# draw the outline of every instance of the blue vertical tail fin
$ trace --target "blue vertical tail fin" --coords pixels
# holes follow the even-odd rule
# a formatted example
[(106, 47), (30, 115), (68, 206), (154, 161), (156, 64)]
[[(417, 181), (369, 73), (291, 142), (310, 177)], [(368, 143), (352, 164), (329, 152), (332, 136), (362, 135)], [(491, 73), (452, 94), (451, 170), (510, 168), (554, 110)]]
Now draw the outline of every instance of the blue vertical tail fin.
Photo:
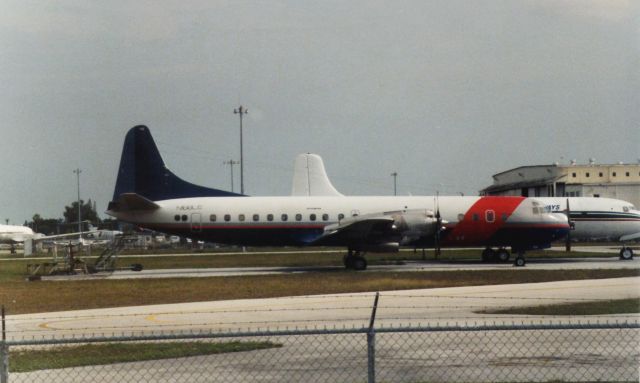
[(135, 193), (153, 201), (182, 198), (199, 197), (241, 196), (243, 195), (196, 185), (183, 180), (171, 172), (165, 165), (147, 126), (139, 125), (130, 129), (125, 138), (113, 199), (114, 202), (124, 193)]

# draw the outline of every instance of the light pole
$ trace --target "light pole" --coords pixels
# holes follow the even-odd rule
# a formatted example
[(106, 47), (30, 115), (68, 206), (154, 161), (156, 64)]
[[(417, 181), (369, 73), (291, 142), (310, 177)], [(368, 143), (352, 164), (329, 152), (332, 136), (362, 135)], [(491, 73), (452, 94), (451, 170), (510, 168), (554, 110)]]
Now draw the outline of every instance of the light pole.
[(240, 122), (240, 162), (241, 190), (241, 194), (244, 194), (243, 167), (244, 162), (243, 159), (243, 115), (247, 114), (248, 110), (243, 108), (242, 104), (238, 109), (234, 109), (234, 114), (239, 114)]
[(391, 172), (391, 176), (393, 176), (394, 180), (394, 196), (398, 195), (397, 194), (397, 177), (398, 173), (397, 172), (393, 172), (392, 174)]
[(230, 167), (231, 185), (231, 192), (235, 191), (234, 190), (234, 183), (233, 170), (233, 166), (240, 163), (231, 159), (227, 161), (223, 161), (223, 165), (229, 165)]
[(82, 231), (81, 214), (81, 210), (80, 189), (80, 180), (79, 182), (80, 177), (81, 169), (77, 168), (77, 169), (73, 171), (77, 176), (77, 190), (78, 210), (78, 227), (79, 237), (81, 240), (82, 236)]

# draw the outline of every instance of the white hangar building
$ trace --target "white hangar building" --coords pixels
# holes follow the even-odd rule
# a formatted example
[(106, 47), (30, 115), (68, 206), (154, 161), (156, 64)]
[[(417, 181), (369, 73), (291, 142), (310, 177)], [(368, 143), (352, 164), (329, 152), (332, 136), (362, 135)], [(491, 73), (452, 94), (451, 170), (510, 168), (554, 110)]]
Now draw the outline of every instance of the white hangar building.
[(480, 195), (509, 195), (537, 197), (555, 196), (580, 197), (603, 197), (619, 199), (630, 202), (635, 206), (640, 206), (640, 164), (596, 164), (592, 159), (589, 164), (580, 165), (573, 162), (568, 165), (555, 164), (547, 165), (522, 166), (493, 175), (493, 184), (480, 191)]

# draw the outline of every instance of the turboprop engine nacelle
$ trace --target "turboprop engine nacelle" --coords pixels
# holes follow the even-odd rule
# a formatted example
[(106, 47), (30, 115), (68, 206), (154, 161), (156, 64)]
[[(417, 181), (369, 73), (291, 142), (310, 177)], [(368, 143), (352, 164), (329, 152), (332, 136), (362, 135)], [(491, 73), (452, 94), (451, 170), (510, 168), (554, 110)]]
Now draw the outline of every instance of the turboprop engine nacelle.
[(435, 235), (435, 234), (438, 229), (438, 220), (433, 211), (429, 210), (412, 210), (393, 214), (394, 222), (394, 227), (402, 236), (402, 243), (408, 243), (423, 237)]

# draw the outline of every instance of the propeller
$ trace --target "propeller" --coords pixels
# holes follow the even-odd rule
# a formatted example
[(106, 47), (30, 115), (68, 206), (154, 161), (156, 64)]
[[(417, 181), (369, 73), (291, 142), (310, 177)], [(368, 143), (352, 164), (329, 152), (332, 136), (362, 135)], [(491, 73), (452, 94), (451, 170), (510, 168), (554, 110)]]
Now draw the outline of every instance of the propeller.
[(574, 229), (575, 225), (573, 221), (571, 219), (571, 214), (569, 198), (567, 198), (566, 203), (566, 213), (568, 221), (569, 227), (570, 227), (566, 237), (565, 247), (567, 253), (571, 251), (571, 231)]
[(434, 237), (435, 257), (436, 259), (440, 256), (441, 252), (440, 241), (441, 237), (440, 232), (441, 234), (442, 224), (442, 219), (440, 214), (439, 205), (439, 200), (437, 194), (436, 196), (436, 212), (435, 216), (436, 220), (436, 228)]

